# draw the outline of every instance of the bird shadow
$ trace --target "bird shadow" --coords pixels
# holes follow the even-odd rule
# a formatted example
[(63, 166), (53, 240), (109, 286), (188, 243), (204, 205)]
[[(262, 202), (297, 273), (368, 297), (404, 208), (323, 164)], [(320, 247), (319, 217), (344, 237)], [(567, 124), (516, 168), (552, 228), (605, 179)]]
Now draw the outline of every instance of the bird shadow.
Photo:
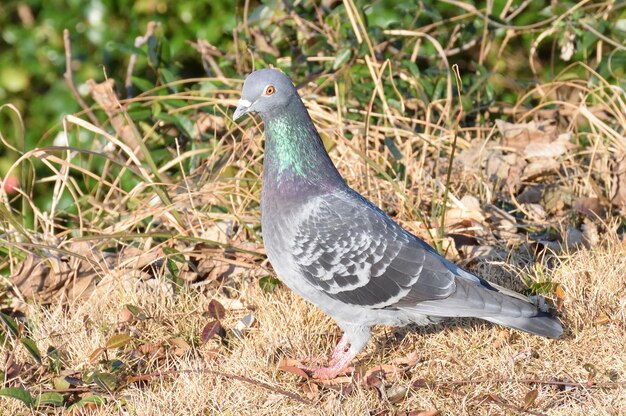
[[(457, 328), (461, 328), (464, 330), (473, 329), (485, 331), (491, 326), (501, 327), (499, 325), (491, 323), (479, 318), (464, 317), (462, 318), (447, 318), (439, 322), (427, 325), (410, 324), (406, 326), (389, 329), (384, 330), (384, 335), (376, 337), (375, 341), (375, 350), (368, 354), (358, 361), (359, 364), (364, 365), (371, 363), (388, 354), (389, 351), (397, 348), (410, 335), (427, 336), (432, 335), (446, 331), (452, 331)], [(561, 339), (569, 335), (564, 333)]]

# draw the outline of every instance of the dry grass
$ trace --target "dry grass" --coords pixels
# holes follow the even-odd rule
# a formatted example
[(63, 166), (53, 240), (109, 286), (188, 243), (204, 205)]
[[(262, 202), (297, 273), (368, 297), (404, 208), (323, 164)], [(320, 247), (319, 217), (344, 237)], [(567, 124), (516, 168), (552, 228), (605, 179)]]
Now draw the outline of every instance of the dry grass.
[[(566, 293), (563, 320), (568, 330), (564, 339), (553, 341), (502, 329), (482, 322), (465, 320), (412, 331), (378, 328), (372, 342), (358, 358), (357, 366), (366, 369), (381, 364), (392, 364), (403, 369), (402, 374), (382, 377), (386, 392), (392, 386), (408, 387), (405, 397), (393, 405), (375, 389), (353, 381), (349, 393), (322, 386), (309, 403), (302, 403), (285, 395), (289, 392), (304, 398), (306, 382), (277, 368), (278, 361), (285, 358), (326, 357), (339, 336), (332, 322), (314, 307), (282, 288), (272, 295), (261, 291), (256, 284), (246, 285), (236, 300), (253, 307), (256, 323), (243, 339), (235, 339), (227, 348), (214, 341), (193, 348), (181, 356), (171, 353), (159, 364), (153, 363), (153, 375), (144, 386), (132, 385), (113, 395), (113, 399), (98, 410), (96, 414), (117, 414), (121, 405), (128, 414), (145, 415), (187, 414), (367, 414), (376, 408), (398, 411), (435, 408), (451, 414), (483, 414), (506, 413), (521, 408), (524, 396), (535, 387), (540, 394), (529, 410), (554, 415), (622, 414), (626, 409), (626, 386), (606, 388), (596, 386), (569, 388), (527, 383), (527, 379), (586, 382), (590, 376), (584, 365), (592, 363), (597, 373), (593, 380), (600, 384), (612, 382), (609, 377), (623, 379), (626, 366), (626, 308), (626, 247), (619, 242), (607, 241), (604, 249), (578, 252), (559, 266), (550, 277), (562, 285)], [(207, 310), (208, 296), (189, 293), (172, 294), (170, 284), (162, 280), (149, 284), (127, 276), (110, 276), (104, 280), (88, 300), (62, 308), (27, 307), (27, 315), (36, 322), (32, 337), (41, 345), (55, 345), (63, 350), (66, 367), (81, 372), (93, 366), (89, 355), (120, 330), (119, 318), (125, 304), (137, 305), (151, 318), (127, 327), (137, 344), (166, 343), (173, 337), (199, 333), (206, 319), (201, 314)], [(2, 398), (3, 415), (28, 413), (19, 402)], [(249, 310), (228, 308), (224, 326), (231, 327)], [(433, 384), (421, 387), (410, 387), (421, 379)], [(398, 363), (407, 356), (416, 361), (407, 366)], [(25, 351), (18, 351), (17, 361), (27, 359)], [(488, 395), (496, 395), (501, 404), (488, 399)], [(119, 351), (120, 359), (127, 360), (127, 354)]]

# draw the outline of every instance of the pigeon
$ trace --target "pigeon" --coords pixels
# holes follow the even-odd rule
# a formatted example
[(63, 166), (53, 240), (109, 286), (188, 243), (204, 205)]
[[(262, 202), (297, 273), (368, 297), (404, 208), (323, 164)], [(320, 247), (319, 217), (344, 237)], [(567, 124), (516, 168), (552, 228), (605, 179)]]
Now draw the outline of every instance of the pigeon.
[(329, 379), (345, 373), (351, 361), (366, 345), (371, 337), (371, 327), (375, 325), (404, 326), (410, 324), (425, 325), (437, 322), (447, 317), (474, 317), (543, 337), (559, 338), (564, 330), (559, 321), (533, 304), (526, 296), (489, 282), (464, 270), (440, 255), (428, 244), (404, 229), (373, 203), (348, 186), (333, 163), (308, 112), (291, 80), (279, 70), (269, 68), (255, 71), (246, 77), (233, 119), (237, 120), (245, 114), (256, 113), (264, 122), (265, 140), (261, 197), (261, 214), (262, 236), (267, 255), (280, 280), (294, 292), (306, 299), (334, 319), (343, 332), (327, 366), (310, 369), (315, 378)]

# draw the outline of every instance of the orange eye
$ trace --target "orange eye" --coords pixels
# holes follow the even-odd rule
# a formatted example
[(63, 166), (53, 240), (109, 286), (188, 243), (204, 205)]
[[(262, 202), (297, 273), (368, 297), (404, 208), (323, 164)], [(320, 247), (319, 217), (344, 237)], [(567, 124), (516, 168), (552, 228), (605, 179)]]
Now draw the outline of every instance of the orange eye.
[(269, 96), (275, 93), (275, 87), (271, 85), (270, 85), (266, 87), (265, 91), (265, 95)]

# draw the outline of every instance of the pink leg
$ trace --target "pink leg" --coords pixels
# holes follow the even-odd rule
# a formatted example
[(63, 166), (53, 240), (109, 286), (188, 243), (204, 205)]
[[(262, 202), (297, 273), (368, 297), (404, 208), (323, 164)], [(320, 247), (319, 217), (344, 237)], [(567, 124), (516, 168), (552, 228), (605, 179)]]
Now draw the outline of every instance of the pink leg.
[(350, 362), (357, 354), (349, 349), (347, 351), (343, 351), (340, 355), (334, 357), (332, 361), (328, 367), (323, 367), (317, 368), (312, 370), (314, 378), (321, 379), (332, 379), (336, 377), (340, 374), (351, 370), (347, 367)]
[(324, 367), (300, 367), (313, 373), (313, 377), (319, 379), (333, 379), (338, 375), (346, 372), (350, 370), (347, 366), (355, 356), (357, 352), (351, 352), (351, 350), (346, 348), (349, 343), (346, 335), (344, 334), (333, 351), (331, 359), (328, 366)]
[(348, 340), (346, 335), (344, 334), (338, 343), (333, 351), (330, 363), (328, 364), (331, 366), (337, 362), (345, 352), (348, 345)]

